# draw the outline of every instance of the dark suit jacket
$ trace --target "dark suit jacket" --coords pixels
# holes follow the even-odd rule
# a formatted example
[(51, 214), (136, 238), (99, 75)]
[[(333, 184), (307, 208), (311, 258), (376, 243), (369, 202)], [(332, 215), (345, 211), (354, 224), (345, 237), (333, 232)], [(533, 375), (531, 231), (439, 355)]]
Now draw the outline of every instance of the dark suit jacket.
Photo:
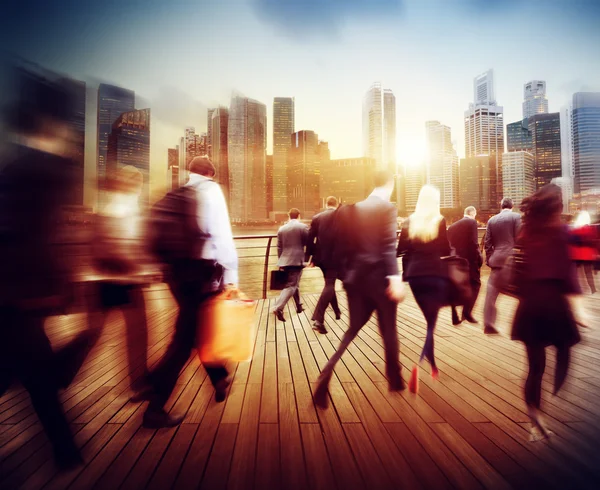
[(517, 213), (505, 210), (494, 216), (488, 221), (485, 239), (486, 263), (493, 268), (501, 268), (508, 257), (512, 253), (518, 234), (520, 228), (521, 216)]
[(448, 238), (455, 255), (466, 259), (469, 263), (472, 278), (479, 278), (479, 270), (484, 262), (479, 248), (478, 237), (478, 229), (476, 220), (468, 217), (464, 217), (452, 225), (448, 229)]
[(304, 262), (305, 254), (305, 248), (308, 238), (308, 226), (302, 223), (298, 220), (291, 220), (281, 227), (278, 232), (278, 267), (302, 267)]
[(312, 261), (316, 266), (323, 267), (331, 267), (333, 264), (332, 254), (333, 250), (334, 235), (332, 226), (332, 222), (334, 217), (335, 209), (327, 209), (314, 216), (311, 223), (306, 251), (306, 261), (308, 262), (312, 256)]
[(403, 256), (403, 277), (405, 281), (415, 277), (446, 277), (446, 273), (441, 260), (441, 257), (450, 255), (450, 248), (447, 236), (446, 223), (445, 219), (440, 220), (438, 235), (433, 241), (425, 242), (418, 240), (414, 240), (409, 237), (410, 219), (407, 219), (403, 224), (397, 250), (398, 256)]
[(334, 252), (336, 267), (345, 285), (379, 292), (384, 290), (387, 286), (386, 277), (400, 274), (395, 251), (397, 223), (397, 211), (394, 205), (376, 196), (370, 196), (365, 200), (353, 205), (343, 206), (339, 209), (336, 217), (335, 230), (336, 247)]

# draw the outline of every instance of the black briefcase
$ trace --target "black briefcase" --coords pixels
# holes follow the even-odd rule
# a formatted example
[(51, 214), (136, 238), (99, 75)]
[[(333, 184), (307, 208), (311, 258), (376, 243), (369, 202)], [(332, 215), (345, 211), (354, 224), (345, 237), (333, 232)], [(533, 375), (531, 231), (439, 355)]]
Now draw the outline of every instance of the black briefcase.
[(472, 294), (472, 290), (470, 282), (470, 268), (467, 260), (456, 256), (442, 257), (442, 263), (445, 269), (446, 276), (450, 283), (449, 296), (449, 303), (454, 306), (463, 305), (468, 301)]
[(288, 277), (287, 271), (283, 270), (272, 270), (270, 278), (270, 290), (283, 290), (286, 285)]

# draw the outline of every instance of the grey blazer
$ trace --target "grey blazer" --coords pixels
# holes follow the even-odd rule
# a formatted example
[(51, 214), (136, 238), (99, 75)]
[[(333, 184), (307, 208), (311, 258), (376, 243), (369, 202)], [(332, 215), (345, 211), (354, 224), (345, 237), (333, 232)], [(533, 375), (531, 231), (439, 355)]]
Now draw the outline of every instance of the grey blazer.
[(297, 220), (291, 220), (281, 227), (278, 232), (278, 267), (303, 266), (305, 255), (305, 248), (308, 242), (309, 227)]
[(510, 211), (504, 211), (492, 217), (488, 222), (485, 238), (486, 263), (492, 268), (501, 268), (508, 257), (511, 253), (517, 238), (521, 222), (521, 216), (517, 213)]

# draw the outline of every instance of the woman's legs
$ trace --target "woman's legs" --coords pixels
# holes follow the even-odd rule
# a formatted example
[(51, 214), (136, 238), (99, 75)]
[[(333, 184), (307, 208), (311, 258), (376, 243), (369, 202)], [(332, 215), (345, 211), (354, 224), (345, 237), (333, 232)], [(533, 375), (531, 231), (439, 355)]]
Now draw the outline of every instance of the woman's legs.
[(525, 401), (527, 405), (527, 409), (532, 423), (531, 436), (531, 441), (537, 441), (542, 438), (546, 438), (551, 434), (547, 429), (543, 423), (539, 412), (541, 403), (541, 388), (542, 380), (545, 369), (546, 357), (545, 348), (541, 346), (526, 345), (529, 368), (528, 376), (525, 385)]
[(567, 376), (570, 363), (570, 347), (557, 347), (557, 355), (555, 373), (554, 391), (553, 395), (557, 395), (563, 385), (565, 381)]
[(586, 262), (583, 264), (583, 268), (587, 279), (588, 285), (590, 289), (592, 294), (596, 293), (596, 289), (595, 284), (593, 272), (593, 263), (591, 262)]

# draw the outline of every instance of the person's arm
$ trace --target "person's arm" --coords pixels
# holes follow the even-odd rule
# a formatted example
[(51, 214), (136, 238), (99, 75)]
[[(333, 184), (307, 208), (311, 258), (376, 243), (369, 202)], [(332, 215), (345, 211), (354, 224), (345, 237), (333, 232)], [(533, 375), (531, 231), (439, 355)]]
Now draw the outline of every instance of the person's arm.
[(486, 257), (486, 262), (489, 266), (489, 261), (494, 249), (493, 245), (491, 224), (492, 223), (488, 222), (486, 229), (484, 245)]
[(317, 239), (318, 235), (319, 219), (318, 217), (314, 217), (311, 223), (310, 228), (308, 233), (308, 237), (306, 247), (305, 261), (310, 262), (314, 255), (316, 249), (316, 245), (315, 243)]
[(439, 225), (438, 239), (440, 244), (440, 252), (442, 257), (450, 255), (450, 246), (447, 233), (446, 220), (442, 218)]
[(408, 251), (409, 245), (409, 223), (407, 219), (402, 225), (400, 235), (396, 252), (397, 257), (404, 255)]
[(469, 238), (471, 248), (472, 246), (472, 251), (473, 257), (475, 257), (477, 261), (479, 269), (483, 264), (483, 258), (479, 246), (478, 235), (478, 231), (477, 222), (472, 222), (471, 236)]
[(280, 258), (282, 254), (283, 250), (283, 234), (280, 227), (279, 231), (278, 229), (277, 240), (277, 246), (278, 258)]
[(390, 206), (389, 211), (387, 211), (383, 217), (384, 219), (382, 233), (382, 258), (384, 262), (386, 271), (386, 276), (398, 276), (399, 274), (396, 251), (397, 223), (397, 211), (394, 206)]
[(215, 184), (213, 192), (211, 193), (212, 201), (211, 205), (212, 215), (211, 223), (212, 227), (211, 234), (215, 240), (216, 258), (217, 262), (224, 268), (224, 283), (227, 285), (238, 285), (238, 256), (233, 237), (226, 201), (220, 186)]

